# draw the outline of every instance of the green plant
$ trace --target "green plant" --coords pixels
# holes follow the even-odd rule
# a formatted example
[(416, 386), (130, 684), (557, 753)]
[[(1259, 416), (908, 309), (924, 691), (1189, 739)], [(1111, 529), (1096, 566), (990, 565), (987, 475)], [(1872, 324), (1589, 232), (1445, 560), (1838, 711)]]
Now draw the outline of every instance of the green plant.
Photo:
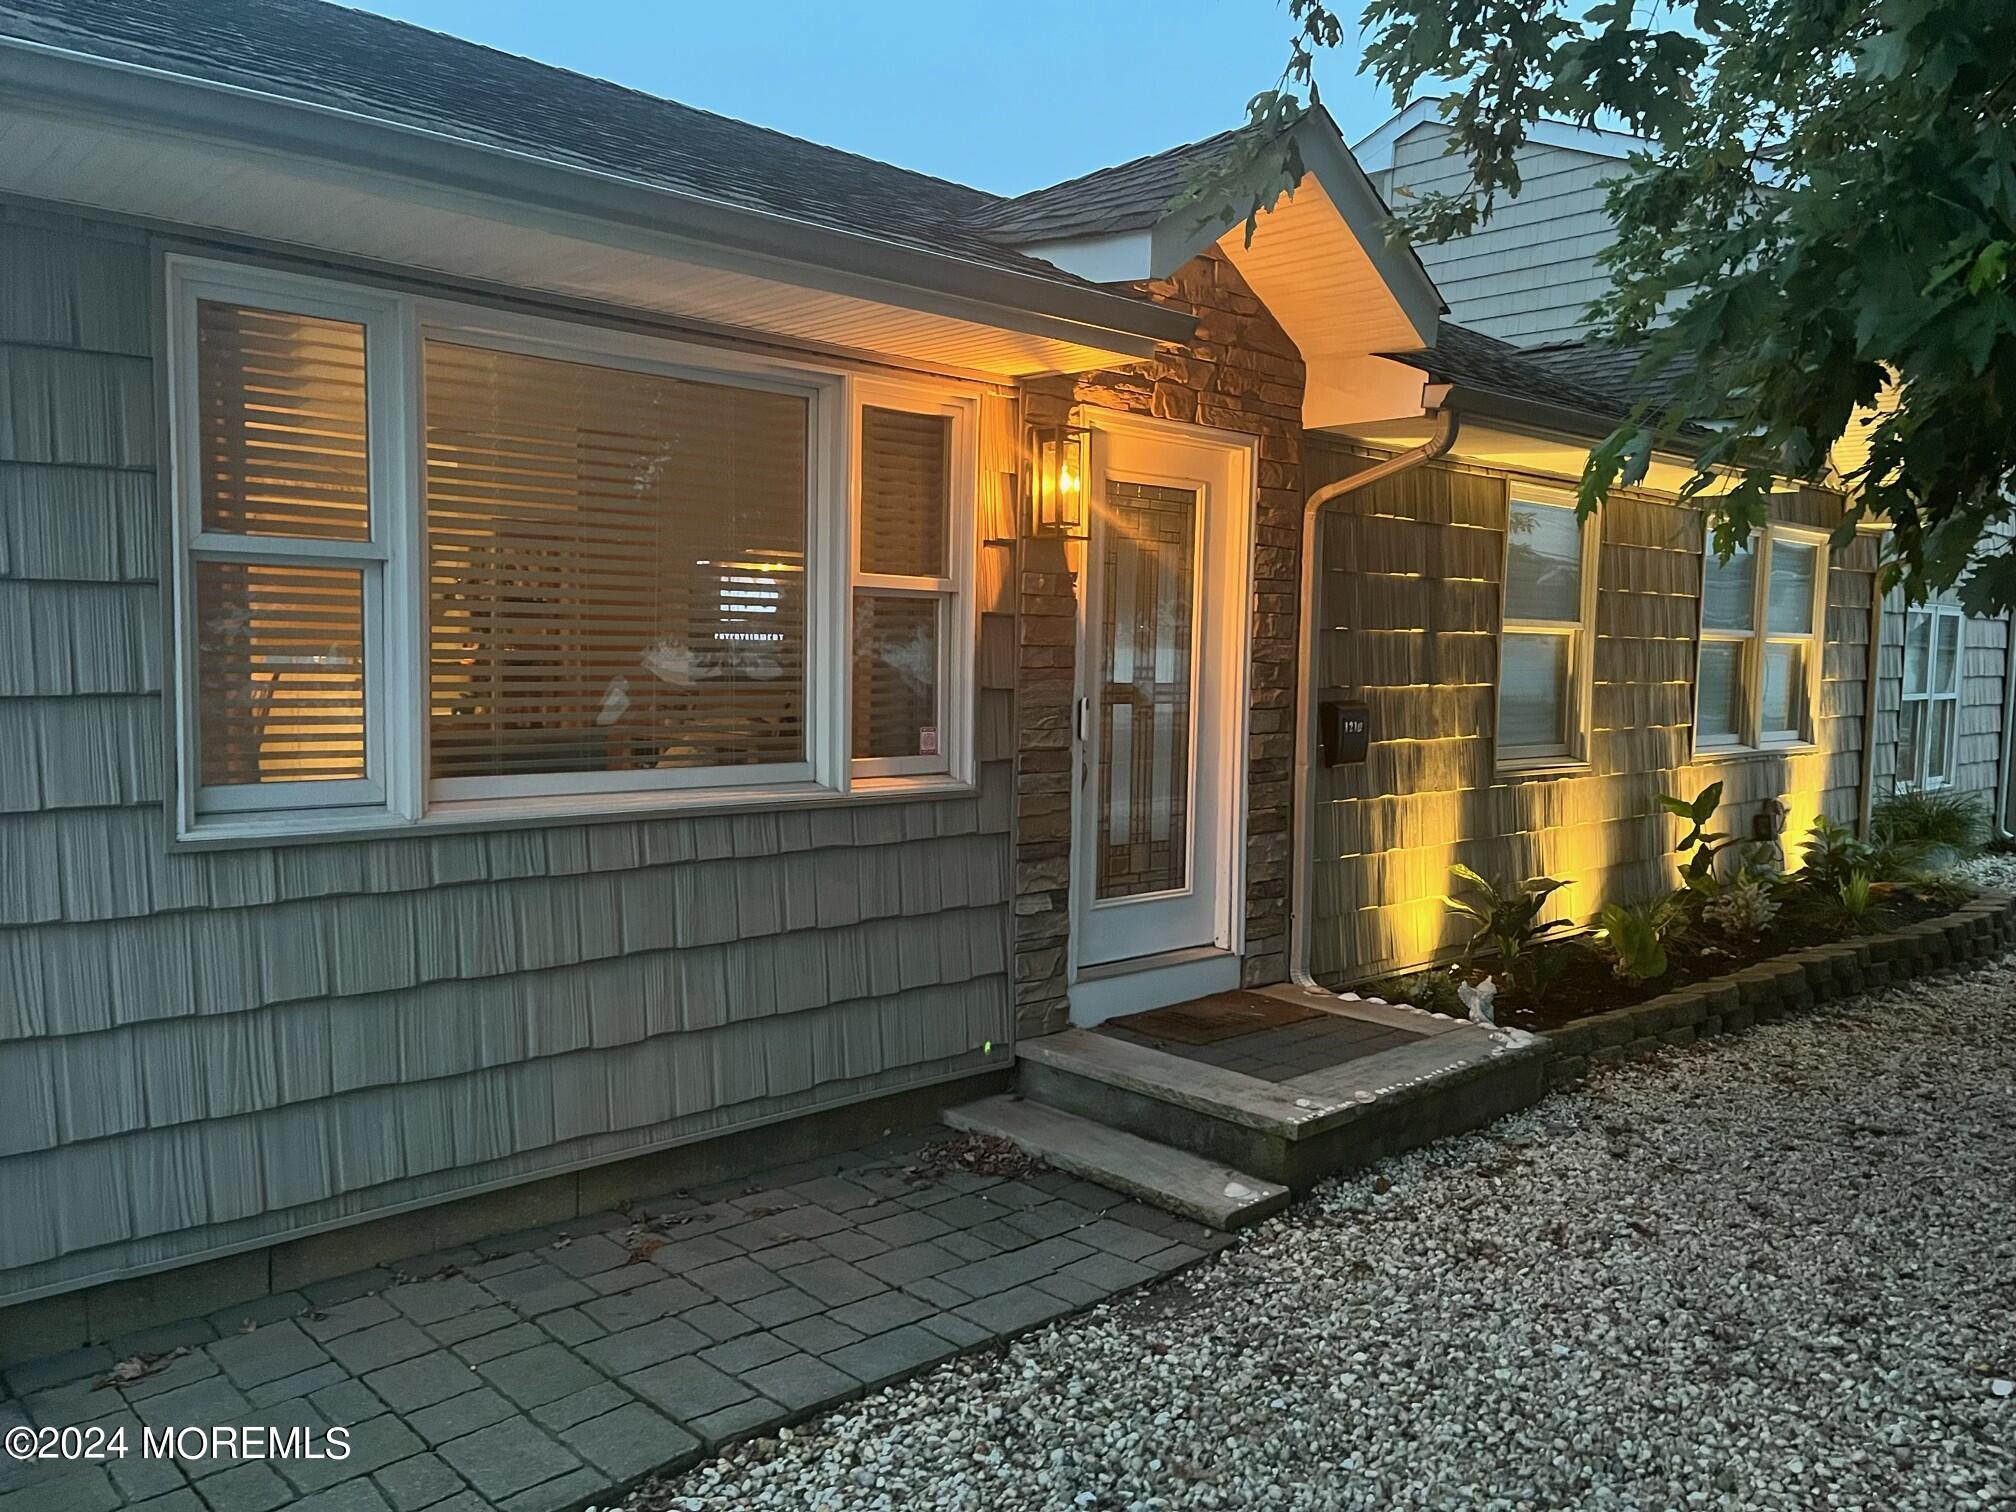
[(1780, 906), (1769, 874), (1744, 865), (1717, 888), (1702, 906), (1702, 919), (1733, 938), (1755, 939), (1776, 918)]
[(1857, 836), (1853, 826), (1823, 815), (1816, 818), (1801, 846), (1804, 880), (1815, 887), (1832, 893), (1857, 872), (1870, 873), (1875, 861), (1875, 848)]
[(1838, 917), (1843, 924), (1858, 931), (1867, 927), (1877, 904), (1887, 890), (1884, 884), (1876, 882), (1867, 869), (1857, 869), (1838, 884), (1836, 895), (1838, 906)]
[(1667, 937), (1681, 920), (1676, 900), (1668, 898), (1646, 904), (1628, 905), (1615, 902), (1604, 907), (1598, 916), (1599, 932), (1612, 950), (1615, 975), (1634, 981), (1644, 981), (1663, 976), (1668, 971)]
[(1976, 795), (1945, 792), (1909, 792), (1890, 795), (1877, 803), (1872, 813), (1873, 855), (1884, 875), (1894, 877), (1949, 870), (1957, 862), (1977, 854), (1986, 840), (1986, 814)]
[(1660, 450), (1698, 425), (1713, 437), (1690, 448), (1693, 471), (1677, 491), (1702, 507), (1724, 558), (1770, 519), (1777, 478), (1814, 476), (1844, 433), (1864, 462), (1843, 461), (1849, 519), (1887, 522), (1883, 587), (1940, 588), (1967, 570), (1962, 596), (1976, 614), (2016, 604), (2016, 556), (1996, 543), (2016, 454), (2016, 157), (2008, 63), (2016, 54), (2016, 7), (2007, 0), (1771, 0), (1696, 0), (1650, 5), (1489, 0), (1288, 0), (1289, 62), (1280, 80), (1249, 99), (1244, 149), (1193, 185), (1200, 211), (1258, 218), (1303, 176), (1302, 135), (1284, 132), (1318, 104), (1315, 71), (1323, 48), (1354, 49), (1397, 102), (1438, 99), (1450, 172), (1395, 203), (1394, 231), (1417, 245), (1467, 234), (1511, 206), (1535, 163), (1525, 147), (1549, 119), (1616, 122), (1645, 141), (1608, 188), (1605, 211), (1614, 239), (1600, 259), (1609, 284), (1587, 313), (1598, 343), (1626, 353), (1646, 341), (1635, 377), (1662, 380), (1590, 458), (1579, 494), (1586, 513), (1615, 485), (1641, 485)]
[(1460, 863), (1450, 870), (1462, 887), (1444, 899), (1449, 909), (1473, 921), (1473, 931), (1465, 951), (1465, 962), (1473, 962), (1479, 951), (1488, 945), (1507, 974), (1537, 1003), (1564, 963), (1542, 948), (1546, 934), (1569, 926), (1566, 919), (1539, 920), (1548, 898), (1564, 884), (1554, 878), (1536, 877), (1502, 888)]
[(1658, 805), (1667, 812), (1688, 821), (1691, 827), (1675, 845), (1675, 853), (1686, 858), (1681, 866), (1681, 877), (1684, 888), (1705, 896), (1713, 896), (1717, 888), (1716, 863), (1720, 854), (1733, 840), (1730, 834), (1706, 829), (1720, 803), (1724, 784), (1716, 781), (1690, 800), (1667, 794), (1658, 795)]

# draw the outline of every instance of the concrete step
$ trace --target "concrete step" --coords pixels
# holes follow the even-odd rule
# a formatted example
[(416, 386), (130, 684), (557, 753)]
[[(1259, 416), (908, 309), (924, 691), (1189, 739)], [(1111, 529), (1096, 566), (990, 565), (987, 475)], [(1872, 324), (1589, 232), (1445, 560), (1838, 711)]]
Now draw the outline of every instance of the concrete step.
[(942, 1119), (953, 1128), (1002, 1138), (1058, 1169), (1088, 1179), (1223, 1231), (1259, 1221), (1284, 1207), (1290, 1197), (1286, 1188), (1178, 1149), (1146, 1140), (1058, 1109), (1003, 1094), (948, 1109)]
[(1544, 1049), (1533, 1036), (1462, 1024), (1286, 1082), (1271, 1082), (1082, 1029), (1071, 1029), (1018, 1044), (1018, 1088), (1025, 1098), (1301, 1191), (1328, 1176), (1487, 1122), (1538, 1100), (1544, 1091)]

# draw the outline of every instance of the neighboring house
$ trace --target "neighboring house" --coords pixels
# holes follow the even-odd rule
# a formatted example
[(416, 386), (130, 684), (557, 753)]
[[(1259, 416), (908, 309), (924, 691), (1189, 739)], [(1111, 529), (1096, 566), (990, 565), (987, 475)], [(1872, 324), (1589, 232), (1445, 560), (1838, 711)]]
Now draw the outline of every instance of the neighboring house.
[[(1650, 144), (1628, 133), (1541, 119), (1518, 156), (1521, 186), (1517, 196), (1501, 199), (1489, 221), (1468, 237), (1419, 250), (1456, 323), (1519, 346), (1524, 360), (1587, 390), (1629, 403), (1665, 400), (1688, 366), (1681, 360), (1650, 376), (1637, 371), (1639, 351), (1594, 345), (1587, 338), (1586, 306), (1610, 286), (1598, 256), (1615, 238), (1606, 208), (1606, 185), (1627, 171), (1629, 157)], [(1872, 798), (1915, 787), (1977, 794), (1999, 829), (2009, 823), (2010, 744), (2016, 733), (2010, 714), (2010, 616), (1966, 616), (1949, 593), (1936, 604), (1908, 610), (1900, 593), (1891, 594), (1884, 609)], [(1463, 158), (1450, 155), (1437, 100), (1413, 101), (1354, 145), (1354, 153), (1388, 203), (1400, 204), (1411, 191), (1461, 192), (1468, 179)], [(1853, 429), (1835, 448), (1835, 468), (1847, 474), (1867, 453)]]
[[(1516, 197), (1501, 197), (1489, 221), (1468, 237), (1421, 249), (1422, 259), (1448, 303), (1453, 321), (1524, 348), (1580, 340), (1586, 306), (1609, 288), (1611, 280), (1597, 257), (1615, 238), (1606, 207), (1607, 184), (1624, 174), (1629, 156), (1647, 144), (1631, 134), (1543, 119), (1533, 123), (1517, 159), (1522, 182)], [(1388, 203), (1400, 207), (1412, 193), (1461, 194), (1470, 181), (1466, 159), (1447, 153), (1448, 135), (1436, 99), (1415, 100), (1353, 146), (1354, 153)]]
[[(1654, 797), (1722, 779), (1728, 826), (1856, 813), (1864, 785), (1874, 540), (1829, 548), (1839, 497), (1788, 491), (1754, 557), (1709, 562), (1677, 453), (1582, 528), (1567, 507), (1583, 450), (1624, 412), (1618, 397), (1450, 321), (1422, 263), (1384, 241), (1382, 200), (1324, 116), (1297, 127), (1307, 178), (1254, 238), (1168, 207), (1209, 142), (1005, 200), (315, 0), (0, 1), (0, 732), (0, 1305), (17, 1341), (123, 1332), (166, 1306), (149, 1273), (190, 1266), (224, 1300), (805, 1152), (1002, 1081), (1020, 1042), (1120, 1012), (1303, 975), (1345, 982), (1435, 958), (1456, 942), (1440, 900), (1450, 864), (1568, 877), (1576, 916), (1669, 883), (1673, 829)], [(1352, 702), (1370, 716), (1364, 760), (1316, 738)]]

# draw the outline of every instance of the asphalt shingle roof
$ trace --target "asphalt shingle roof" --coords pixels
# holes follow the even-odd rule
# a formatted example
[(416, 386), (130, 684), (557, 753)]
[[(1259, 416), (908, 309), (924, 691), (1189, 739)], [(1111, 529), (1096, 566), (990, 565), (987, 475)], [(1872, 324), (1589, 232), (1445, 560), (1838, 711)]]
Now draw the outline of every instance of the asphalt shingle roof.
[[(1010, 245), (1149, 227), (1161, 220), (1196, 170), (1235, 145), (1237, 129), (1007, 199), (377, 15), (314, 0), (0, 0), (0, 35), (399, 123), (823, 228), (860, 234), (1082, 288), (1086, 282)], [(1636, 353), (1569, 343), (1524, 350), (1445, 321), (1431, 351), (1389, 354), (1427, 371), (1433, 379), (1606, 416), (1622, 416), (1640, 390), (1627, 381)]]
[(1583, 385), (1530, 360), (1530, 354), (1519, 347), (1444, 320), (1432, 349), (1379, 354), (1424, 370), (1433, 382), (1450, 383), (1511, 397), (1548, 403), (1601, 416), (1621, 418), (1628, 412), (1629, 402)]
[(1644, 342), (1622, 347), (1600, 345), (1585, 341), (1551, 343), (1522, 350), (1528, 363), (1583, 387), (1619, 396), (1628, 405), (1647, 399), (1657, 406), (1668, 402), (1694, 369), (1693, 355), (1678, 353), (1649, 377), (1637, 376), (1635, 369), (1646, 348)]
[(1073, 286), (1085, 282), (967, 226), (966, 219), (998, 199), (983, 191), (745, 123), (395, 20), (312, 0), (0, 0), (0, 34), (382, 119), (822, 227), (867, 235)]
[(967, 215), (964, 224), (1004, 242), (1027, 244), (1078, 236), (1108, 234), (1151, 227), (1164, 218), (1173, 202), (1187, 188), (1191, 174), (1225, 154), (1241, 136), (1239, 128), (990, 204)]

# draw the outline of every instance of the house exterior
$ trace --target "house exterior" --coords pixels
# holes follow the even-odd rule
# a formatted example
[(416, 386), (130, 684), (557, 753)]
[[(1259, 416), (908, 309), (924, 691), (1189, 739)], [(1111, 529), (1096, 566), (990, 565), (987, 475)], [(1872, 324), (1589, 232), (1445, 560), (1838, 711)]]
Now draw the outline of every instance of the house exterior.
[[(1522, 186), (1475, 234), (1420, 251), (1457, 324), (1518, 346), (1524, 360), (1590, 390), (1631, 400), (1664, 398), (1681, 371), (1638, 373), (1636, 351), (1593, 346), (1586, 338), (1585, 308), (1609, 286), (1599, 255), (1615, 239), (1606, 208), (1607, 183), (1625, 174), (1631, 154), (1650, 145), (1628, 133), (1542, 119), (1517, 157)], [(1869, 800), (1912, 789), (1974, 794), (1997, 832), (2009, 833), (2011, 716), (2010, 616), (1966, 615), (1953, 593), (1915, 609), (1893, 592), (1884, 602)], [(1437, 100), (1416, 99), (1354, 145), (1354, 153), (1390, 204), (1411, 192), (1458, 192), (1465, 181), (1461, 158), (1449, 156)], [(1852, 430), (1835, 446), (1835, 471), (1847, 475), (1866, 457), (1866, 444)]]
[[(1869, 777), (1874, 540), (1829, 548), (1839, 497), (1788, 491), (1758, 551), (1726, 567), (1705, 557), (1699, 514), (1673, 502), (1686, 457), (1661, 456), (1643, 488), (1577, 527), (1564, 492), (1622, 402), (1455, 321), (1423, 261), (1384, 242), (1381, 194), (1323, 116), (1297, 126), (1307, 178), (1252, 239), (1170, 207), (1211, 140), (1007, 201), (315, 0), (0, 4), (0, 723), (0, 1335), (21, 1355), (174, 1317), (179, 1284), (244, 1297), (410, 1253), (771, 1162), (1002, 1082), (1018, 1045), (1063, 1027), (1246, 984), (1355, 981), (1434, 959), (1454, 943), (1439, 903), (1449, 864), (1568, 876), (1576, 915), (1666, 883), (1672, 832), (1656, 793), (1722, 779), (1730, 824), (1856, 815)], [(1322, 734), (1358, 710), (1362, 756)]]

